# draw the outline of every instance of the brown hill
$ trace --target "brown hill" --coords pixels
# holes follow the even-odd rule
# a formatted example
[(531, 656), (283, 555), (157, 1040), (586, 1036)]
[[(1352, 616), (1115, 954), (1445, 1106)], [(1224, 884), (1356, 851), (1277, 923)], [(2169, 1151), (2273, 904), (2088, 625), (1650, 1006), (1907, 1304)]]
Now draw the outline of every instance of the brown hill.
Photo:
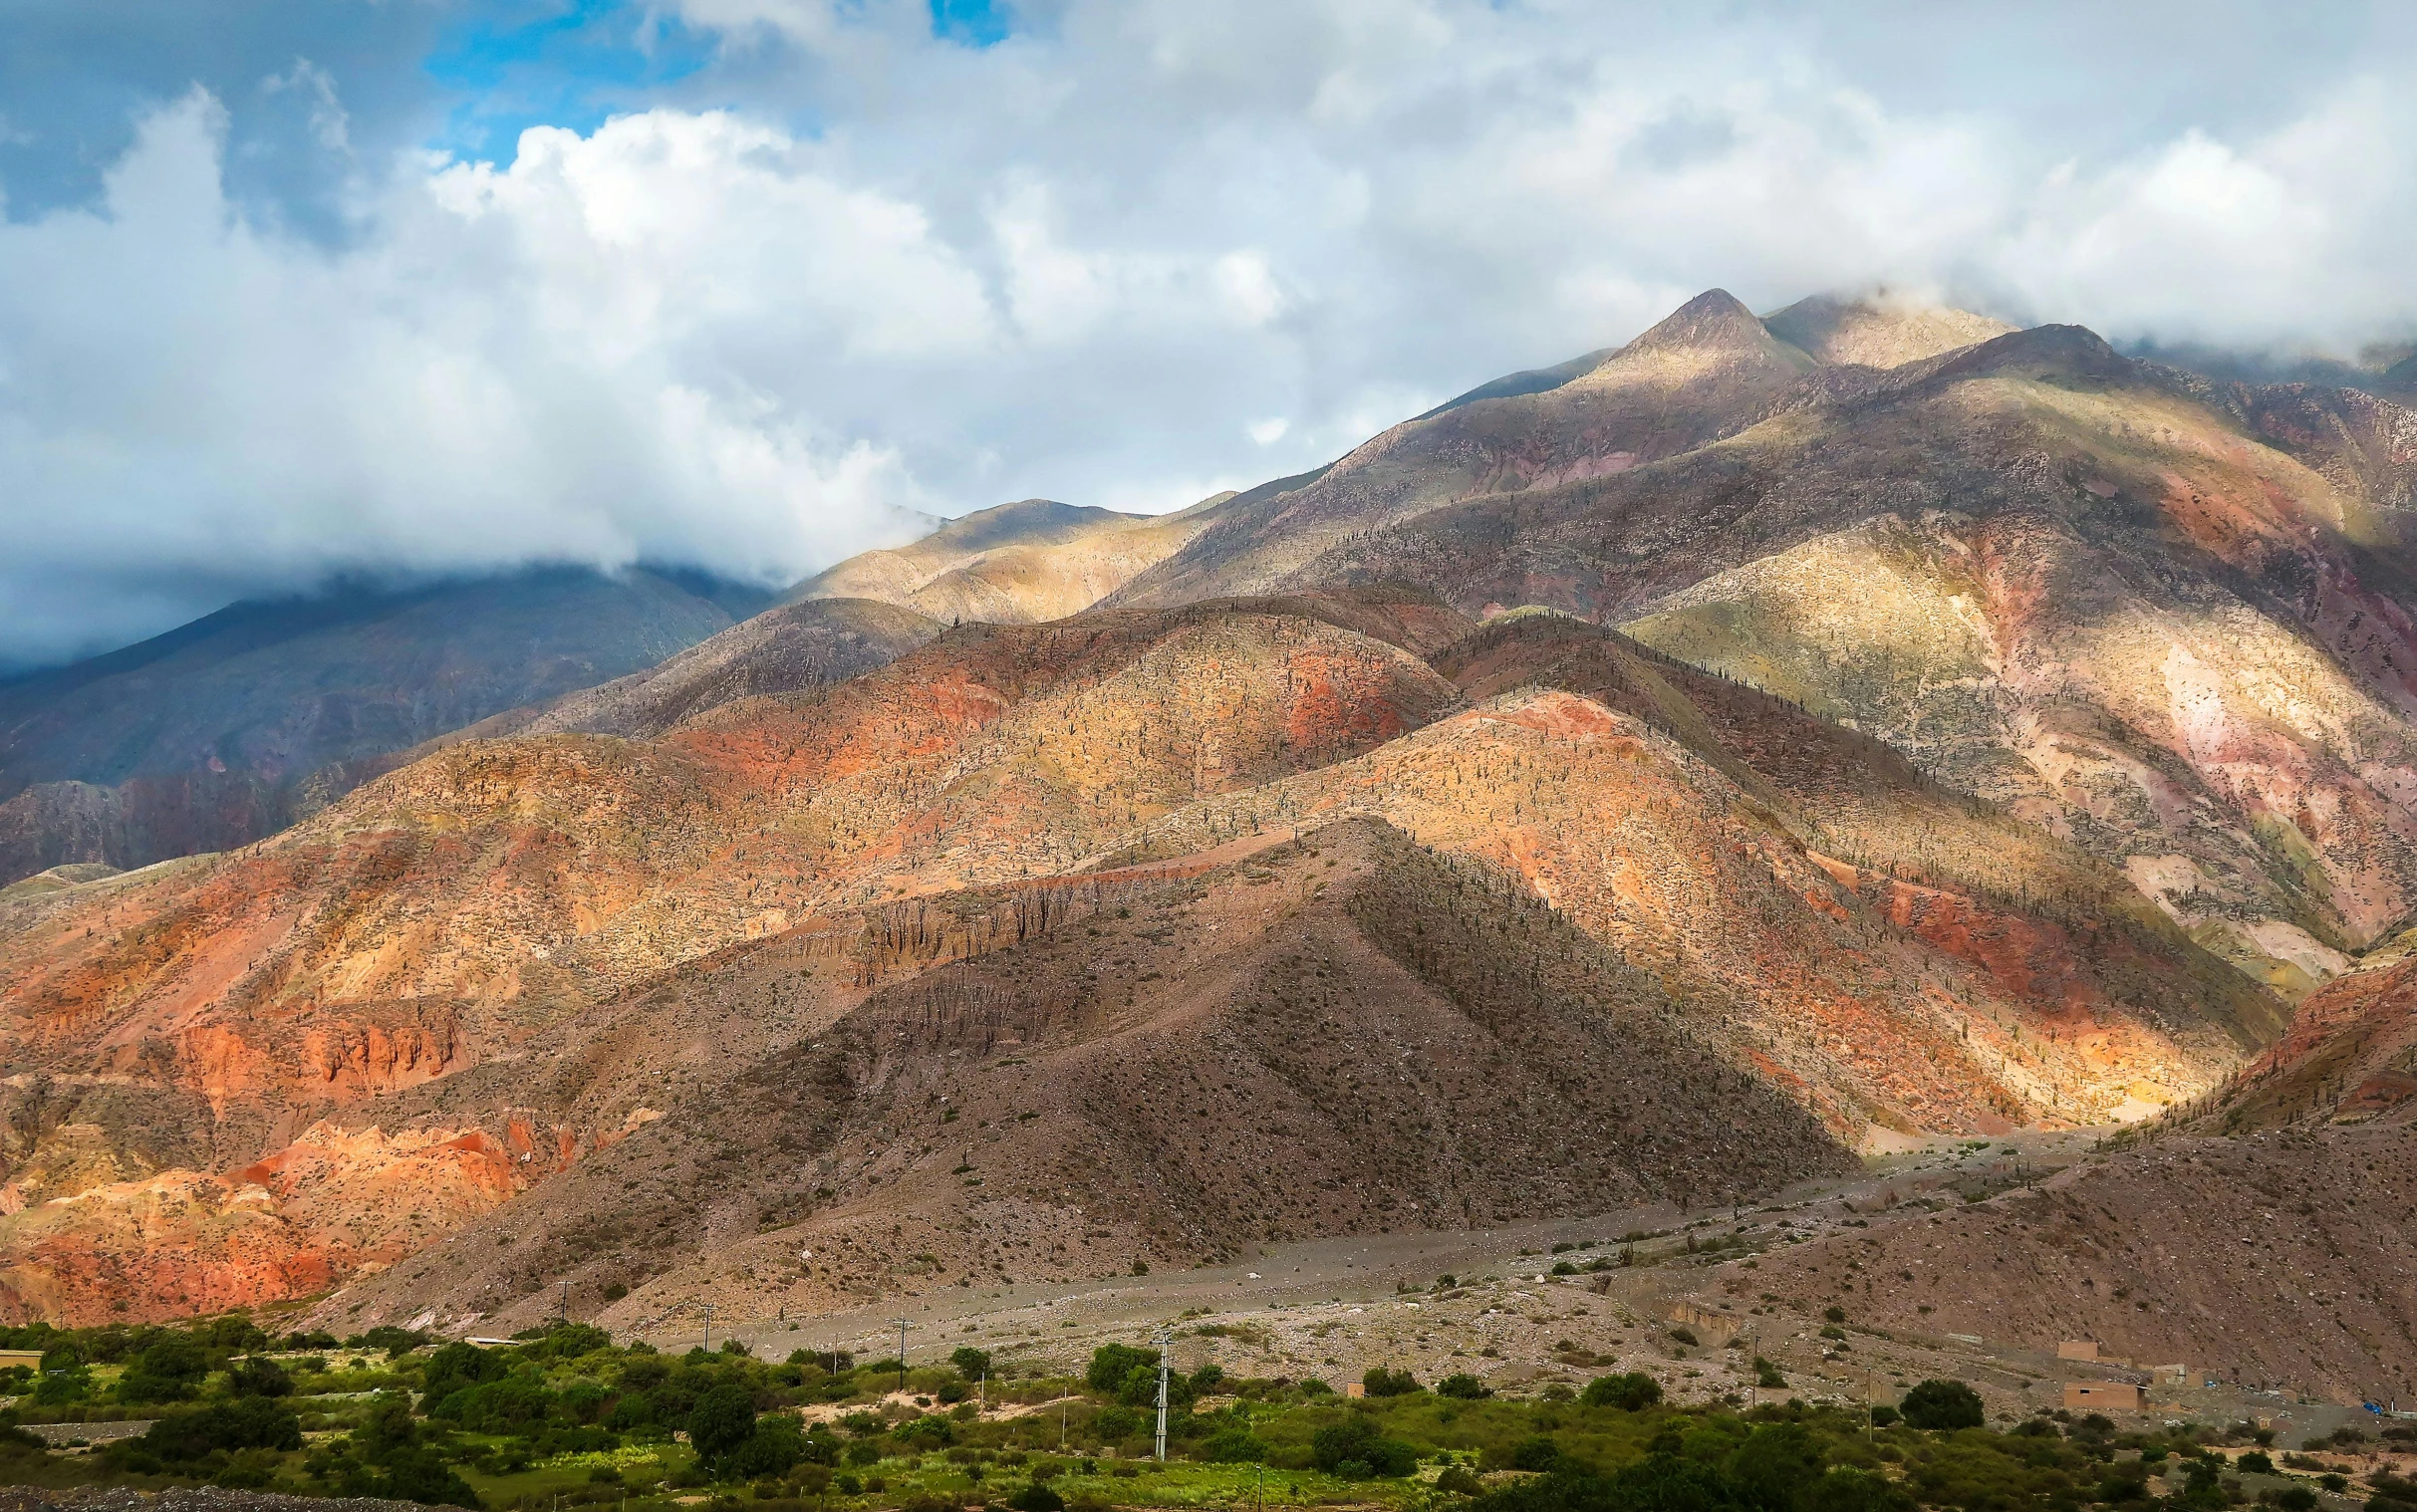
[(2240, 1139), (2169, 1138), (2077, 1167), (2038, 1189), (1764, 1254), (1751, 1274), (1730, 1273), (1734, 1294), (1768, 1294), (1810, 1311), (1837, 1304), (1858, 1324), (1933, 1334), (1967, 1333), (2046, 1351), (2062, 1339), (2096, 1339), (2106, 1355), (2146, 1367), (2181, 1361), (2197, 1376), (2306, 1392), (2337, 1401), (2417, 1396), (2417, 1295), (2404, 1281), (2417, 1266), (2417, 1128), (2401, 1124), (2261, 1134)]
[[(669, 1114), (433, 1252), (337, 1293), (320, 1310), (335, 1321), (417, 1317), (504, 1327), (541, 1314), (566, 1280), (583, 1311), (614, 1282), (637, 1289), (603, 1316), (625, 1324), (675, 1302), (707, 1298), (732, 1315), (800, 1314), (979, 1280), (1069, 1278), (1124, 1271), (1133, 1259), (1191, 1264), (1282, 1237), (1464, 1224), (1541, 1210), (1587, 1211), (1681, 1189), (1756, 1190), (1851, 1163), (1810, 1119), (1685, 1030), (1647, 980), (1496, 879), (1434, 857), (1382, 825), (1348, 821), (1225, 863), (1047, 884), (1056, 906), (1025, 909), (1028, 931), (878, 989), (829, 1025), (799, 1023), (728, 1084), (703, 1085)], [(707, 979), (684, 975), (656, 985), (666, 1019), (718, 995)], [(618, 1056), (588, 1055), (564, 1079), (626, 1080)], [(995, 900), (935, 900), (938, 919)]]
[[(461, 742), (364, 787), (311, 822), (245, 851), (186, 860), (0, 902), (0, 1031), (22, 1100), (33, 1076), (65, 1107), (56, 1120), (105, 1130), (117, 1179), (168, 1168), (221, 1170), (258, 1159), (329, 1110), (461, 1070), (665, 967), (878, 894), (925, 892), (1066, 869), (1142, 820), (1212, 792), (1355, 754), (1455, 704), (1454, 688), (1398, 647), (1301, 614), (1236, 606), (1162, 614), (1130, 613), (1038, 629), (968, 628), (856, 682), (792, 700), (747, 699), (652, 743), (569, 735)], [(1381, 603), (1335, 611), (1372, 628), (1423, 623), (1429, 612)], [(39, 1160), (44, 1137), (37, 1128), (12, 1154)]]
[[(1550, 633), (1514, 637), (1490, 629), (1472, 649), (1438, 657), (1477, 689), (1498, 680), (1527, 686), (1333, 766), (1199, 802), (1143, 829), (1121, 857), (1177, 855), (1229, 838), (1351, 814), (1377, 816), (1436, 849), (1481, 860), (1519, 879), (1574, 924), (1646, 969), (1843, 1135), (1866, 1139), (1877, 1129), (1997, 1131), (2018, 1124), (2137, 1117), (2208, 1088), (2280, 1029), (2279, 1006), (2151, 918), (2091, 912), (2092, 890), (2120, 895), (2122, 883), (2045, 838), (2009, 845), (2020, 828), (1921, 790), (1910, 772), (1866, 746), (1871, 775), (1836, 778), (1870, 812), (1859, 820), (1835, 797), (1819, 805), (1840, 823), (1828, 832), (1750, 764), (1759, 737), (1818, 739), (1800, 714), (1696, 705), (1637, 655), (1605, 642), (1569, 651)], [(1531, 689), (1554, 675), (1608, 697), (1654, 704), (1651, 723), (1587, 696)], [(1808, 795), (1817, 785), (1764, 756)], [(1859, 865), (1814, 848), (1863, 849)], [(1655, 727), (1693, 731), (1703, 752)], [(2054, 898), (2069, 906), (2070, 924), (2048, 911)]]
[(997, 506), (954, 519), (911, 546), (860, 554), (806, 581), (791, 592), (791, 599), (863, 599), (892, 604), (943, 624), (971, 621), (1024, 625), (1057, 619), (1086, 610), (1185, 544), (1230, 495), (1217, 495), (1172, 515), (1143, 516), (1035, 499)]

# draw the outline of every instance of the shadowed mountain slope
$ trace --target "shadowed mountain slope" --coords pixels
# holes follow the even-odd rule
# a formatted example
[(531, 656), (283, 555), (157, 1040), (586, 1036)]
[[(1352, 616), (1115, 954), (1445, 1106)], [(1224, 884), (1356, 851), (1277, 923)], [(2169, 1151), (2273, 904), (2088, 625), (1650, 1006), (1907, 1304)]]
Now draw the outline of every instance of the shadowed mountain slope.
[[(1332, 1233), (1468, 1225), (1539, 1210), (1586, 1211), (1707, 1186), (1755, 1191), (1850, 1163), (1810, 1119), (1679, 1024), (1650, 981), (1494, 879), (1430, 855), (1381, 825), (1348, 821), (1228, 862), (1050, 884), (1065, 902), (1009, 941), (875, 990), (834, 1022), (809, 1028), (722, 1087), (693, 1098), (440, 1248), (329, 1298), (328, 1318), (403, 1319), (433, 1308), (448, 1324), (535, 1316), (563, 1282), (590, 1308), (611, 1283), (635, 1288), (603, 1316), (626, 1327), (677, 1302), (709, 1298), (731, 1315), (802, 1314), (977, 1281), (1059, 1279), (1223, 1258), (1259, 1242)], [(590, 1056), (562, 1079), (620, 1075), (616, 1061)], [(656, 989), (680, 1002), (711, 995), (691, 977)], [(986, 901), (936, 899), (941, 917)]]

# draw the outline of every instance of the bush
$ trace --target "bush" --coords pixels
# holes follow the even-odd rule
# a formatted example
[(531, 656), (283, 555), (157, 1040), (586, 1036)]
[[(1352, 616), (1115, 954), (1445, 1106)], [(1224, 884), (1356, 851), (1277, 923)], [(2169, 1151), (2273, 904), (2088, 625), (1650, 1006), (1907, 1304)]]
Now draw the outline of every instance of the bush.
[(1476, 1475), (1464, 1466), (1454, 1463), (1448, 1466), (1440, 1473), (1435, 1482), (1435, 1488), (1439, 1493), (1464, 1496), (1475, 1496), (1481, 1493), (1482, 1485)]
[(421, 1410), (432, 1411), (435, 1405), (463, 1387), (501, 1380), (509, 1373), (502, 1355), (465, 1343), (453, 1343), (440, 1348), (429, 1359), (422, 1378)]
[(209, 1361), (199, 1342), (188, 1335), (172, 1335), (148, 1347), (139, 1354), (121, 1379), (118, 1388), (119, 1400), (131, 1404), (162, 1403), (189, 1399), (209, 1372)]
[(139, 1439), (132, 1441), (143, 1452), (169, 1462), (197, 1460), (213, 1452), (247, 1449), (296, 1450), (303, 1446), (297, 1414), (280, 1402), (254, 1397), (173, 1413), (158, 1419)]
[(1117, 1442), (1131, 1437), (1139, 1431), (1142, 1423), (1141, 1414), (1135, 1409), (1122, 1406), (1112, 1406), (1103, 1409), (1094, 1416), (1092, 1427), (1094, 1434), (1105, 1442)]
[(946, 1418), (935, 1415), (927, 1415), (911, 1419), (899, 1425), (894, 1431), (894, 1436), (903, 1444), (930, 1446), (934, 1447), (944, 1446), (954, 1441), (954, 1432)]
[(1916, 1428), (1937, 1430), (1981, 1427), (1985, 1419), (1982, 1400), (1972, 1387), (1960, 1381), (1932, 1379), (1922, 1382), (1908, 1391), (1902, 1400), (1899, 1409), (1906, 1423)]
[(764, 1479), (785, 1476), (808, 1456), (808, 1444), (799, 1419), (787, 1413), (777, 1413), (757, 1420), (750, 1435), (727, 1455), (724, 1467), (729, 1474), (741, 1479)]
[(1467, 1373), (1457, 1373), (1447, 1377), (1437, 1385), (1436, 1391), (1442, 1396), (1467, 1400), (1481, 1399), (1493, 1395), (1492, 1390), (1475, 1376)]
[(1379, 1367), (1368, 1371), (1363, 1378), (1363, 1385), (1366, 1395), (1370, 1397), (1387, 1397), (1417, 1393), (1425, 1389), (1409, 1370), (1394, 1371)]
[(1561, 1466), (1564, 1456), (1558, 1445), (1548, 1435), (1535, 1435), (1522, 1439), (1510, 1447), (1508, 1457), (1511, 1468), (1524, 1471), (1549, 1472)]
[(991, 1367), (991, 1357), (989, 1353), (969, 1346), (961, 1346), (950, 1353), (949, 1362), (965, 1382), (979, 1381), (988, 1375)]
[(1034, 1481), (1020, 1488), (1007, 1499), (1006, 1505), (1015, 1512), (1063, 1512), (1065, 1501), (1060, 1495), (1043, 1482)]
[(1159, 1359), (1157, 1352), (1116, 1344), (1108, 1344), (1096, 1349), (1085, 1375), (1085, 1383), (1093, 1391), (1112, 1396), (1120, 1394), (1134, 1376), (1147, 1372), (1154, 1386)]
[(1596, 1378), (1588, 1383), (1579, 1399), (1588, 1406), (1609, 1406), (1628, 1411), (1640, 1411), (1659, 1403), (1664, 1395), (1658, 1381), (1647, 1373), (1634, 1372)]
[(1870, 1408), (1870, 1418), (1875, 1427), (1888, 1427), (1897, 1422), (1901, 1415), (1896, 1407), (1885, 1403), (1875, 1403)]
[(251, 1357), (232, 1365), (229, 1370), (228, 1389), (232, 1395), (270, 1397), (290, 1395), (294, 1389), (292, 1378), (277, 1362), (265, 1358)]
[(1204, 1457), (1211, 1462), (1222, 1463), (1264, 1462), (1268, 1447), (1243, 1423), (1231, 1423), (1212, 1432), (1204, 1445)]
[(2275, 1464), (2270, 1455), (2262, 1450), (2253, 1450), (2241, 1455), (2236, 1462), (2236, 1468), (2244, 1473), (2276, 1474)]
[(1386, 1438), (1372, 1418), (1355, 1413), (1339, 1422), (1317, 1430), (1311, 1437), (1312, 1460), (1319, 1469), (1345, 1479), (1403, 1476), (1415, 1469), (1418, 1454), (1409, 1444)]

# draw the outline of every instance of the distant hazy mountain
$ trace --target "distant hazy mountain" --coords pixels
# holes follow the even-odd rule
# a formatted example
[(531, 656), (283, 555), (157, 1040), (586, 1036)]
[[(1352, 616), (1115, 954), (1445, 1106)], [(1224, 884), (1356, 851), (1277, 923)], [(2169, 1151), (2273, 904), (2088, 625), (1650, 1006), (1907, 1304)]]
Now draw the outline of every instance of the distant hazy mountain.
[(0, 684), (0, 884), (66, 863), (103, 863), (121, 868), (242, 844), (278, 830), (331, 796), (311, 785), (323, 768), (397, 751), (502, 710), (588, 686), (652, 665), (766, 606), (771, 594), (697, 576), (640, 571), (614, 577), (568, 568), (396, 591), (353, 586), (306, 598), (241, 603), (142, 643)]

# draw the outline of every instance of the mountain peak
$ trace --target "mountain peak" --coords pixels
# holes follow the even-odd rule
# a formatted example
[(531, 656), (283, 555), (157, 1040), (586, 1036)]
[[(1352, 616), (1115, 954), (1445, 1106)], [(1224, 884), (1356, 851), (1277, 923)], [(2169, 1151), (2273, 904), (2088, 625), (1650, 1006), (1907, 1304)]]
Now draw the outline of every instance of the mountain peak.
[(1771, 339), (1760, 323), (1745, 305), (1725, 289), (1714, 288), (1696, 296), (1632, 342), (1624, 351), (1629, 353), (1716, 350), (1768, 347)]

